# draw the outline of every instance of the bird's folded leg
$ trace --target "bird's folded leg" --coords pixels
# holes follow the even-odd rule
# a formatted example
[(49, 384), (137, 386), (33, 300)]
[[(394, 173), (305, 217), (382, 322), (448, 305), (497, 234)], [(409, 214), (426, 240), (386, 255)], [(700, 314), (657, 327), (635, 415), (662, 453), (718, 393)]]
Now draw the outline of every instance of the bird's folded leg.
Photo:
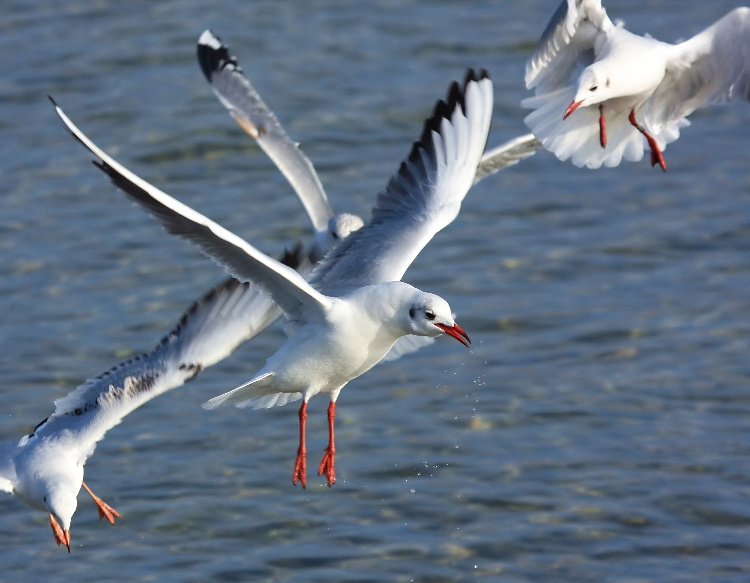
[(56, 542), (58, 546), (65, 545), (70, 553), (70, 534), (69, 530), (63, 530), (53, 515), (50, 512), (50, 522), (54, 537)]
[(667, 168), (666, 163), (662, 153), (654, 137), (640, 124), (639, 124), (635, 118), (635, 113), (632, 109), (628, 119), (633, 126), (644, 135), (649, 145), (651, 154), (651, 163), (652, 167), (658, 163), (664, 172)]
[(335, 442), (334, 433), (335, 411), (335, 401), (331, 401), (328, 408), (329, 443), (325, 451), (325, 454), (318, 468), (318, 475), (326, 474), (327, 483), (330, 488), (336, 482), (335, 465)]
[(118, 512), (100, 498), (94, 494), (92, 490), (82, 481), (82, 487), (87, 491), (94, 501), (97, 507), (100, 520), (107, 518), (111, 525), (115, 523), (115, 518), (120, 516)]
[(599, 117), (599, 130), (600, 144), (602, 148), (605, 148), (607, 143), (606, 122), (603, 110), (603, 104), (600, 104), (599, 107), (600, 116)]
[(306, 452), (305, 433), (307, 414), (307, 402), (304, 400), (299, 410), (299, 419), (300, 435), (299, 446), (295, 463), (293, 477), (293, 484), (295, 485), (300, 482), (303, 489), (306, 488)]

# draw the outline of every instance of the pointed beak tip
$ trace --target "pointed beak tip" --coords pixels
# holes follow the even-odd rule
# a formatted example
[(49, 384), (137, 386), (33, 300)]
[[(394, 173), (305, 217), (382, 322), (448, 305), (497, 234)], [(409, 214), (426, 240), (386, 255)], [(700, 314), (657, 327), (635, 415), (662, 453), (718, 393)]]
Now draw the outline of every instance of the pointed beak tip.
[(566, 110), (563, 117), (563, 120), (567, 119), (570, 115), (580, 107), (583, 102), (583, 100), (578, 100), (580, 101), (575, 101), (571, 102), (571, 103)]
[(459, 341), (466, 347), (470, 347), (471, 341), (468, 335), (455, 321), (453, 327), (441, 324), (436, 324), (443, 332)]
[(463, 338), (459, 338), (459, 339), (465, 346), (469, 347), (470, 343), (471, 345), (471, 340), (468, 334), (456, 323), (454, 323), (454, 327), (459, 334)]

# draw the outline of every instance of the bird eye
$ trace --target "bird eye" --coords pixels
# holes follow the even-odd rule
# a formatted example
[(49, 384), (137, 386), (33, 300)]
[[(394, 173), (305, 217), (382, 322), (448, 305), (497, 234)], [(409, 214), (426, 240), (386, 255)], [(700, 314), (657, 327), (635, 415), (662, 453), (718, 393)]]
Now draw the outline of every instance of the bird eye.
[(430, 310), (425, 310), (425, 317), (429, 320), (434, 320), (435, 318), (435, 313)]
[(415, 315), (415, 309), (413, 305), (409, 310), (409, 314), (410, 318), (414, 319)]
[(595, 91), (598, 89), (598, 85), (594, 85), (590, 87), (590, 91), (594, 92)]
[(332, 237), (336, 240), (340, 239), (339, 238), (339, 236), (337, 232), (331, 232)]

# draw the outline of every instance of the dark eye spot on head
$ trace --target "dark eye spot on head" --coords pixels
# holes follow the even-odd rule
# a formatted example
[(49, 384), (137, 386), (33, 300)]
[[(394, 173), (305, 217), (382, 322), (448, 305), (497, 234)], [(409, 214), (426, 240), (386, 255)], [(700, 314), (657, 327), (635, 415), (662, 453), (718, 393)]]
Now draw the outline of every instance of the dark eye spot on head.
[(590, 89), (590, 91), (594, 92), (595, 91), (598, 89), (598, 85), (593, 85)]
[(413, 305), (409, 310), (409, 316), (413, 319), (415, 316), (415, 309)]
[(425, 312), (425, 316), (428, 320), (432, 320), (431, 321), (435, 319), (435, 313), (430, 310), (426, 310)]
[(337, 232), (333, 231), (334, 232), (331, 232), (332, 237), (336, 240), (340, 239), (339, 238), (339, 236)]
[(606, 83), (605, 83), (608, 88), (610, 85), (610, 80), (608, 77), (606, 80)]

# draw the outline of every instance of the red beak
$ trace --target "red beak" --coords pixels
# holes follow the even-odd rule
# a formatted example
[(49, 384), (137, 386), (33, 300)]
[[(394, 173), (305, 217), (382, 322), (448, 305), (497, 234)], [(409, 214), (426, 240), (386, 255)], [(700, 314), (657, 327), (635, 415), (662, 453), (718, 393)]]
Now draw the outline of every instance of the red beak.
[(65, 545), (70, 553), (70, 545), (71, 539), (69, 530), (63, 530), (57, 521), (50, 512), (50, 522), (56, 542), (58, 546)]
[(448, 335), (456, 339), (464, 345), (464, 346), (469, 347), (471, 341), (468, 335), (458, 324), (454, 323), (453, 328), (443, 324), (437, 323), (434, 325), (442, 330)]
[(580, 101), (575, 101), (570, 104), (567, 109), (563, 117), (563, 121), (564, 120), (580, 107), (584, 100), (578, 100)]

